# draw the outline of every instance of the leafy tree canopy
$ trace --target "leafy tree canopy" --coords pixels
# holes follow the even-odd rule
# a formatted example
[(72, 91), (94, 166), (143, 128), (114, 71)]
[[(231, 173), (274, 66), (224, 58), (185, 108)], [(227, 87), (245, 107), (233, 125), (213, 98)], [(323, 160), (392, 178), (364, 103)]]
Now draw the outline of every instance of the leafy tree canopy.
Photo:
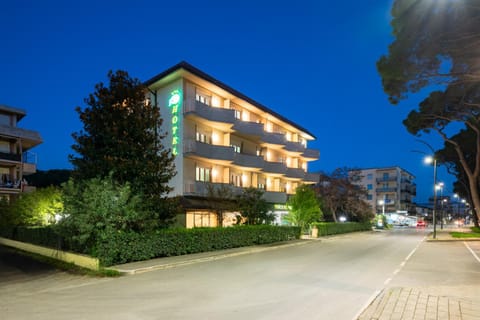
[(50, 170), (38, 170), (33, 174), (26, 176), (26, 180), (28, 181), (28, 184), (34, 186), (38, 188), (42, 188), (52, 186), (60, 187), (62, 183), (67, 182), (71, 175), (71, 170), (65, 169), (52, 169)]
[(238, 204), (241, 215), (246, 224), (252, 225), (255, 224), (271, 224), (275, 218), (273, 213), (271, 213), (272, 209), (272, 205), (267, 202), (263, 197), (263, 191), (256, 188), (250, 187), (245, 189), (244, 189), (242, 194), (238, 198)]
[(287, 204), (288, 209), (289, 213), (286, 217), (287, 221), (288, 221), (294, 225), (300, 226), (304, 232), (311, 223), (320, 221), (323, 216), (323, 214), (320, 208), (318, 200), (313, 190), (310, 186), (306, 185), (302, 185), (296, 188), (296, 193), (288, 199)]
[(74, 179), (91, 179), (97, 177), (103, 178), (111, 176), (117, 182), (121, 184), (129, 183), (134, 191), (141, 193), (146, 205), (150, 206), (151, 211), (161, 212), (160, 218), (166, 221), (173, 215), (163, 207), (166, 194), (172, 189), (167, 184), (176, 173), (171, 152), (163, 146), (162, 141), (166, 135), (160, 130), (162, 122), (158, 108), (150, 103), (146, 97), (147, 89), (138, 79), (130, 77), (126, 71), (111, 72), (111, 70), (108, 74), (109, 81), (108, 86), (100, 83), (95, 86), (95, 92), (89, 95), (85, 100), (86, 108), (76, 108), (84, 127), (82, 131), (73, 133), (75, 143), (71, 148), (77, 153), (69, 157), (74, 167)]

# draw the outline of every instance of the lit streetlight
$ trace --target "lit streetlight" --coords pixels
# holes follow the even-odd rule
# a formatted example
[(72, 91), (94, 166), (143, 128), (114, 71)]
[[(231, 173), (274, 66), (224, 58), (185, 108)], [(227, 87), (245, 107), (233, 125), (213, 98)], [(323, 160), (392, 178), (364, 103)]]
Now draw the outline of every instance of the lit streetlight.
[(433, 163), (434, 170), (433, 179), (434, 202), (433, 203), (433, 239), (436, 239), (436, 210), (437, 194), (436, 189), (437, 181), (436, 183), (437, 177), (437, 161), (434, 157), (430, 156), (427, 156), (423, 161), (427, 164), (431, 164)]
[(436, 187), (436, 189), (440, 190), (441, 209), (440, 220), (441, 218), (441, 228), (443, 231), (443, 227), (444, 211), (444, 205), (443, 192), (444, 184), (443, 182), (439, 182)]

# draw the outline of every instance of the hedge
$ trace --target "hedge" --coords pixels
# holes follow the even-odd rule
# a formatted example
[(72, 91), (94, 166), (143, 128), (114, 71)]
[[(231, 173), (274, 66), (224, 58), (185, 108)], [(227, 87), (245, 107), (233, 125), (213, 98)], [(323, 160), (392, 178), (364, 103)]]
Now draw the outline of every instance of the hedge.
[[(295, 227), (260, 225), (254, 226), (240, 226), (221, 228), (198, 228), (190, 229), (180, 228), (159, 230), (150, 234), (145, 234), (130, 232), (118, 232), (106, 234), (98, 241), (96, 248), (91, 248), (92, 255), (100, 259), (101, 265), (106, 266), (161, 257), (173, 256), (247, 246), (285, 241), (300, 238), (300, 227)], [(40, 245), (56, 249), (68, 250), (68, 247), (75, 247), (71, 242), (61, 238), (52, 226), (30, 227), (0, 228), (0, 235), (14, 240)]]
[(103, 241), (99, 242), (94, 255), (100, 259), (101, 264), (105, 267), (117, 264), (150, 259), (160, 257), (173, 256), (239, 247), (271, 243), (300, 238), (300, 227), (285, 227), (262, 225), (260, 226), (241, 226), (222, 228), (167, 229), (161, 230), (151, 234), (127, 233), (117, 233), (106, 235)]
[(312, 224), (312, 227), (318, 227), (318, 236), (323, 236), (339, 234), (360, 231), (366, 231), (371, 230), (371, 223), (367, 222), (361, 223), (355, 222), (335, 223), (321, 222)]

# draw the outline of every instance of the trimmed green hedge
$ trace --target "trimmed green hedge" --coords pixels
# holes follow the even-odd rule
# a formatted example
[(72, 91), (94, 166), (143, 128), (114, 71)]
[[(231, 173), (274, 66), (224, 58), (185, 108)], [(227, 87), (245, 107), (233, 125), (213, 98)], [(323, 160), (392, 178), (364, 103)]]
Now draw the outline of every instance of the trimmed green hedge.
[(371, 223), (367, 222), (361, 223), (355, 222), (335, 223), (321, 222), (312, 224), (312, 227), (316, 226), (318, 229), (318, 236), (324, 236), (338, 234), (354, 232), (359, 231), (366, 231), (371, 230)]
[(145, 260), (160, 257), (173, 256), (239, 247), (272, 243), (300, 238), (300, 227), (285, 227), (262, 225), (256, 226), (242, 226), (222, 228), (167, 229), (150, 234), (126, 233), (116, 233), (106, 236), (97, 246), (95, 256), (100, 259), (101, 263), (104, 267), (128, 262)]

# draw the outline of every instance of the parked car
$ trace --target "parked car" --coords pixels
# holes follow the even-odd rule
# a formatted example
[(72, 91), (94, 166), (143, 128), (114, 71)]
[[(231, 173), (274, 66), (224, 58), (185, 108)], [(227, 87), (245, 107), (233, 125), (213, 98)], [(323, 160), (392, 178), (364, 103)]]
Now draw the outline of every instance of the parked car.
[(421, 220), (417, 221), (417, 228), (420, 227), (424, 228), (428, 225), (427, 224), (424, 220)]

